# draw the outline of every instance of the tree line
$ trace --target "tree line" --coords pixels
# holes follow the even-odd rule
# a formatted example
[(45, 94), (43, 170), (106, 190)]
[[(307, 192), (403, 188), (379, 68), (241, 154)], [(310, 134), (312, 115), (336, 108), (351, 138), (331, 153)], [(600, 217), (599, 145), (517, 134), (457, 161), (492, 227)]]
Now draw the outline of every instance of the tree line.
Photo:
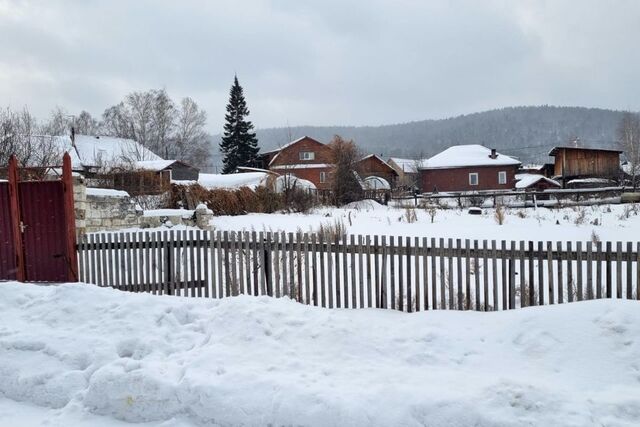
[(99, 120), (84, 110), (74, 116), (61, 107), (56, 107), (45, 121), (39, 122), (26, 106), (18, 111), (8, 107), (0, 111), (0, 164), (5, 164), (9, 156), (15, 152), (23, 165), (42, 166), (59, 163), (56, 143), (49, 136), (69, 135), (73, 126), (76, 134), (108, 136), (132, 139), (163, 158), (181, 160), (196, 166), (205, 166), (211, 154), (210, 135), (206, 132), (207, 114), (192, 98), (187, 97), (175, 102), (164, 89), (132, 92), (116, 105), (106, 108)]

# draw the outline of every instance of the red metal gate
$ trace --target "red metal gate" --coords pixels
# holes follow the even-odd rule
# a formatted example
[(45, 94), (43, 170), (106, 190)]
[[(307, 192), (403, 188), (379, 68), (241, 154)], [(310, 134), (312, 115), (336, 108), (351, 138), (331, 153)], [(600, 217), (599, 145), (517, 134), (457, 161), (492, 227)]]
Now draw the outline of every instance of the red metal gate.
[(12, 280), (16, 280), (17, 264), (15, 253), (15, 249), (12, 232), (12, 220), (9, 193), (9, 182), (0, 182), (0, 279)]
[(61, 181), (33, 181), (19, 182), (17, 166), (17, 161), (13, 155), (9, 165), (9, 183), (0, 183), (0, 270), (0, 280), (36, 281), (41, 282), (58, 282), (77, 281), (77, 260), (75, 234), (75, 216), (73, 202), (73, 186), (71, 174), (71, 164), (69, 155), (65, 154), (63, 161), (63, 176)]
[(63, 183), (59, 181), (36, 181), (34, 182), (20, 182), (19, 187), (19, 194), (22, 225), (22, 236), (24, 252), (26, 281), (38, 281), (61, 282), (67, 281), (67, 273), (69, 266), (69, 258), (66, 252), (66, 222), (63, 198)]

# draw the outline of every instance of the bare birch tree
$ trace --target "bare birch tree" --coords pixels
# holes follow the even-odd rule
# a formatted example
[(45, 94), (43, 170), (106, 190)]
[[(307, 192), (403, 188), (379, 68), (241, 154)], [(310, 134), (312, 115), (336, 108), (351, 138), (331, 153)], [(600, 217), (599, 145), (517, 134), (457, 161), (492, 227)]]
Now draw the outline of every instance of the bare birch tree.
[(637, 113), (625, 112), (619, 124), (617, 132), (618, 134), (618, 142), (626, 157), (628, 164), (627, 173), (631, 176), (632, 184), (635, 190), (637, 184), (637, 177), (640, 173), (640, 117)]

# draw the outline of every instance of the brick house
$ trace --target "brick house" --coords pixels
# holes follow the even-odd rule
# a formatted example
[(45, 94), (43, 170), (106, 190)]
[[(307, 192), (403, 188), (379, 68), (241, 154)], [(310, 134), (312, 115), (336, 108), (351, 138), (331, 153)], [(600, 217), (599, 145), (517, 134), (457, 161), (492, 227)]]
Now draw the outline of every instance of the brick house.
[(398, 177), (398, 173), (386, 162), (381, 158), (374, 154), (370, 154), (359, 160), (356, 165), (356, 170), (361, 178), (365, 179), (369, 177), (380, 177), (387, 181), (391, 187), (394, 187)]
[(333, 155), (329, 146), (307, 136), (305, 136), (291, 142), (276, 150), (262, 153), (261, 158), (263, 168), (271, 170), (282, 175), (290, 174), (298, 178), (307, 180), (311, 182), (319, 189), (330, 189), (330, 174), (333, 168)]
[(481, 145), (460, 145), (451, 147), (432, 157), (422, 161), (418, 167), (420, 178), (421, 189), (425, 192), (442, 192), (496, 190), (509, 190), (515, 188), (516, 181), (515, 177), (521, 162), (511, 157), (498, 153), (494, 149), (490, 149)]

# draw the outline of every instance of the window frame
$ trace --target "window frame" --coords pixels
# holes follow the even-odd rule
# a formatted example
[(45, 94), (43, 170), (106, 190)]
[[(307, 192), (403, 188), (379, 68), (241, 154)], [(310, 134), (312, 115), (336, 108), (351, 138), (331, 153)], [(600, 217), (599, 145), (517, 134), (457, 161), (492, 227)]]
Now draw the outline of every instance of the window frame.
[[(507, 183), (507, 172), (505, 171), (499, 171), (498, 174), (498, 184), (501, 185), (506, 185)], [(504, 180), (501, 179), (501, 177), (504, 177)]]
[[(471, 186), (478, 186), (479, 184), (479, 176), (478, 172), (470, 172), (468, 178), (470, 187)], [(475, 176), (475, 183), (472, 182), (472, 176)]]
[(319, 182), (322, 183), (326, 183), (327, 174), (326, 171), (320, 171), (319, 176)]
[(315, 152), (313, 151), (300, 151), (299, 154), (299, 160), (304, 161), (311, 161), (315, 160)]

